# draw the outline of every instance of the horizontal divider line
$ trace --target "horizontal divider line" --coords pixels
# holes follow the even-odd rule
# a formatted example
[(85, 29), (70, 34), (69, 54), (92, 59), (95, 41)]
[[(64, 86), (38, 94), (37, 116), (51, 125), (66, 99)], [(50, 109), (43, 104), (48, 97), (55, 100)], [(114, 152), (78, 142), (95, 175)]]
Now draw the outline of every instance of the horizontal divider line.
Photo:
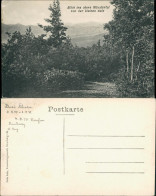
[(126, 136), (112, 135), (113, 136), (105, 135), (69, 135), (67, 136), (78, 137), (146, 137), (144, 136)]
[(93, 173), (91, 174), (99, 173), (100, 174), (105, 173), (118, 174), (144, 174), (144, 172), (85, 172), (88, 173)]
[(63, 115), (61, 116), (66, 115), (76, 115), (74, 114), (55, 114), (58, 115)]
[(135, 150), (139, 149), (137, 150), (143, 150), (145, 148), (66, 148), (69, 149), (81, 149), (79, 150), (88, 149), (137, 149)]
[(143, 162), (85, 162), (88, 163), (96, 163), (94, 164), (98, 163), (96, 164), (101, 163), (129, 163), (127, 164), (132, 163), (145, 163)]

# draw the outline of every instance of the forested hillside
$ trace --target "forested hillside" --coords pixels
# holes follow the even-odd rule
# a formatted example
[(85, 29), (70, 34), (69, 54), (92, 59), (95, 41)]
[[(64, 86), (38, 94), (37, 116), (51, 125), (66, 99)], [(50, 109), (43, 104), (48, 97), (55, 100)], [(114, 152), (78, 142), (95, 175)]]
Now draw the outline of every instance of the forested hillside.
[[(103, 25), (104, 24), (91, 22), (92, 23), (72, 24), (68, 24), (66, 25), (67, 29), (66, 33), (71, 39), (72, 44), (81, 47), (93, 46), (92, 45), (97, 43), (99, 39), (102, 40), (103, 40), (103, 35), (105, 32), (104, 28), (103, 30)], [(42, 29), (38, 26), (33, 25), (27, 26), (20, 24), (13, 24), (11, 25), (2, 23), (1, 28), (2, 26), (2, 42), (5, 43), (6, 43), (8, 39), (8, 34), (7, 36), (6, 32), (13, 33), (16, 31), (19, 31), (22, 35), (25, 34), (26, 28), (27, 30), (30, 26), (32, 31), (32, 32), (36, 37), (44, 33), (43, 29)]]
[[(80, 90), (84, 88), (86, 82), (107, 82), (107, 87), (115, 85), (118, 92), (115, 97), (154, 97), (154, 0), (111, 0), (114, 7), (114, 15), (113, 20), (108, 23), (103, 25), (103, 38), (98, 37), (96, 44), (86, 47), (75, 46), (72, 42), (73, 37), (69, 37), (67, 33), (68, 29), (60, 19), (61, 13), (59, 0), (54, 0), (53, 4), (48, 7), (51, 13), (50, 17), (46, 19), (47, 25), (38, 24), (43, 34), (36, 35), (32, 32), (32, 28), (28, 27), (24, 33), (17, 31), (11, 33), (7, 33), (8, 38), (7, 42), (2, 44), (2, 73), (3, 97), (57, 97), (58, 93), (67, 90)], [(107, 97), (104, 93), (102, 97)]]

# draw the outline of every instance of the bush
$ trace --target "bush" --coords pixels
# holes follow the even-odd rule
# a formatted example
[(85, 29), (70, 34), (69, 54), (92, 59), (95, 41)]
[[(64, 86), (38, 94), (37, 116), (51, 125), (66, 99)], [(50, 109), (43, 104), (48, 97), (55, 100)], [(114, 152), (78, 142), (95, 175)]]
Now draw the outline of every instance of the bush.
[(130, 75), (125, 72), (125, 68), (124, 67), (120, 69), (119, 73), (116, 76), (116, 83), (121, 97), (137, 98), (142, 97), (146, 98), (150, 97), (154, 97), (154, 66), (149, 62), (146, 63), (142, 64), (139, 71), (135, 71), (134, 77), (133, 81), (130, 81), (129, 76)]
[(26, 91), (32, 86), (33, 86), (35, 79), (35, 75), (37, 75), (28, 68), (30, 67), (24, 67), (17, 63), (18, 64), (12, 64), (9, 66), (3, 65), (2, 85), (2, 89), (3, 97), (18, 97), (19, 94), (21, 94)]
[[(43, 74), (39, 73), (38, 74), (38, 84), (39, 88), (42, 88), (39, 90), (45, 91), (49, 93), (53, 93), (57, 92), (61, 90), (78, 89), (82, 87), (84, 83), (84, 74), (80, 73), (80, 72), (65, 70), (59, 70), (52, 68), (54, 69), (48, 70), (46, 70)], [(39, 79), (43, 78), (42, 79), (42, 80)]]

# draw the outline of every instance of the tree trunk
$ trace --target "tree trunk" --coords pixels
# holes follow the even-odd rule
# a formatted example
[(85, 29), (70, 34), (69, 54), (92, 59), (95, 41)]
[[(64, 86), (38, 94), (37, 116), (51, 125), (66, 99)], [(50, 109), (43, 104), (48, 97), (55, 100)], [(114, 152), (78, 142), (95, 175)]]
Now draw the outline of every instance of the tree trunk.
[(131, 81), (133, 81), (133, 77), (134, 65), (134, 45), (132, 48), (132, 55), (131, 68)]
[[(139, 60), (137, 71), (138, 72), (140, 67), (140, 62)], [(136, 81), (137, 79), (137, 75), (138, 73), (136, 73)]]
[(126, 57), (127, 69), (127, 74), (129, 71), (129, 65), (128, 56), (128, 52), (127, 50)]
[(140, 62), (139, 60), (137, 71), (138, 73), (140, 66)]

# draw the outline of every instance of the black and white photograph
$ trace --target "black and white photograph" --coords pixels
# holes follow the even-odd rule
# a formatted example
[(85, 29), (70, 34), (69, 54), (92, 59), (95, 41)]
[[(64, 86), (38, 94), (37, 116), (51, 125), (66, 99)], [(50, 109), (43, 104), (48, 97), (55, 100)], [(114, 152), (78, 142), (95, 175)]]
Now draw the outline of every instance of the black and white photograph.
[(154, 0), (2, 0), (1, 39), (2, 88), (1, 111), (1, 174), (0, 195), (7, 196), (88, 196), (154, 196), (155, 188), (155, 93), (154, 33)]
[(2, 29), (1, 33), (2, 41), (1, 50), (2, 48), (2, 97), (5, 98), (151, 98), (155, 96), (154, 87), (154, 4), (154, 0), (119, 0), (87, 1), (79, 1), (53, 0), (47, 1), (29, 0), (25, 1), (19, 0), (2, 0), (2, 18), (1, 25)]

